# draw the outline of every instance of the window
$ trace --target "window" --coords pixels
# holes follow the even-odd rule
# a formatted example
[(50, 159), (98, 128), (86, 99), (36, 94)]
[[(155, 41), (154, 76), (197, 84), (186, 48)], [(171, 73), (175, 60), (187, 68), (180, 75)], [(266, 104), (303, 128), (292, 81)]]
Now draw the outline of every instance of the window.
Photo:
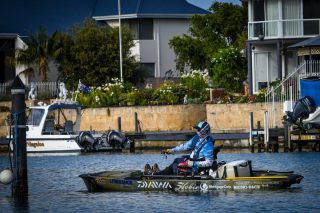
[(319, 33), (319, 24), (318, 20), (314, 20), (320, 18), (319, 8), (320, 6), (320, 1), (310, 0), (304, 0), (303, 3), (303, 19), (314, 19), (312, 20), (310, 20), (304, 21), (303, 26), (304, 35), (318, 35)]
[(139, 39), (142, 40), (152, 40), (154, 39), (153, 32), (153, 19), (139, 19)]
[(137, 40), (138, 38), (138, 23), (137, 19), (130, 19), (128, 20), (123, 20), (123, 24), (127, 24), (129, 28), (131, 33), (132, 33), (133, 37), (133, 39)]
[(31, 109), (29, 116), (28, 115), (27, 125), (39, 126), (41, 121), (44, 114), (44, 109)]
[(145, 77), (155, 77), (155, 63), (140, 63), (140, 69)]
[(129, 25), (128, 26), (135, 40), (152, 40), (154, 39), (153, 24), (153, 19), (131, 19), (129, 20), (123, 20), (123, 24)]

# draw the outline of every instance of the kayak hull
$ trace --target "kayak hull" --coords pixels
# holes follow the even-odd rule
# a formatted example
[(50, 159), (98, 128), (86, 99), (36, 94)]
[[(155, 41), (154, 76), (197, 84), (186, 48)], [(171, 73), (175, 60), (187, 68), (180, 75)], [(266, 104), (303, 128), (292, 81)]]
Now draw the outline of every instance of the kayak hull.
[(252, 175), (248, 177), (236, 177), (220, 179), (206, 175), (200, 176), (180, 176), (176, 175), (156, 176), (144, 176), (142, 172), (138, 170), (130, 171), (106, 171), (97, 173), (83, 174), (78, 177), (82, 178), (89, 192), (114, 191), (134, 192), (139, 191), (163, 191), (186, 192), (201, 192), (217, 190), (231, 190), (235, 191), (240, 190), (253, 190), (276, 189), (283, 189), (288, 188), (293, 184), (298, 184), (304, 177), (300, 175), (291, 173), (270, 173), (269, 171), (261, 172), (252, 172)]

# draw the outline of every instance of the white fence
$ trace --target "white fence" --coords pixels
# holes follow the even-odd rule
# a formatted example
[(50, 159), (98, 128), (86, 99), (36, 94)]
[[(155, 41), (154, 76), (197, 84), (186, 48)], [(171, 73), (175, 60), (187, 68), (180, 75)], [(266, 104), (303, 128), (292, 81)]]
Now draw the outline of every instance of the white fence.
[[(32, 82), (35, 85), (38, 95), (39, 98), (43, 97), (50, 98), (54, 98), (57, 96), (58, 92), (58, 82)], [(11, 95), (11, 84), (9, 83), (1, 83), (0, 86), (0, 96), (7, 96)], [(29, 91), (31, 86), (31, 82), (30, 83), (26, 85), (26, 95), (27, 95)]]

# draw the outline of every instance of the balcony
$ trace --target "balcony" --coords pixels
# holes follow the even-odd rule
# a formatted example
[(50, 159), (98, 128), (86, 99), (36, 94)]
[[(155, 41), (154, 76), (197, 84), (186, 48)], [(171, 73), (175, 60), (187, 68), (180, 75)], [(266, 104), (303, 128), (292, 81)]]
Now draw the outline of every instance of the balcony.
[(248, 22), (248, 40), (254, 40), (287, 38), (297, 38), (310, 37), (315, 36), (320, 34), (320, 19), (289, 19), (285, 20), (280, 20), (264, 21)]

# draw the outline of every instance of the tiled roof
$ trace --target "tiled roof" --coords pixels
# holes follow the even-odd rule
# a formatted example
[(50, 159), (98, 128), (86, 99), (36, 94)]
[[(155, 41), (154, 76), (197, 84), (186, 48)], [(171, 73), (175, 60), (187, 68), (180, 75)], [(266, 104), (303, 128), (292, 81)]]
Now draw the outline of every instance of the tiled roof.
[[(121, 0), (121, 14), (125, 18), (136, 17), (145, 18), (143, 17), (164, 18), (183, 18), (190, 17), (195, 14), (207, 14), (210, 12), (193, 5), (189, 4), (186, 0)], [(94, 12), (94, 17), (100, 19), (97, 17), (103, 17), (106, 19), (111, 19), (115, 18), (118, 14), (118, 0), (105, 1), (107, 0), (98, 0), (97, 5)]]

